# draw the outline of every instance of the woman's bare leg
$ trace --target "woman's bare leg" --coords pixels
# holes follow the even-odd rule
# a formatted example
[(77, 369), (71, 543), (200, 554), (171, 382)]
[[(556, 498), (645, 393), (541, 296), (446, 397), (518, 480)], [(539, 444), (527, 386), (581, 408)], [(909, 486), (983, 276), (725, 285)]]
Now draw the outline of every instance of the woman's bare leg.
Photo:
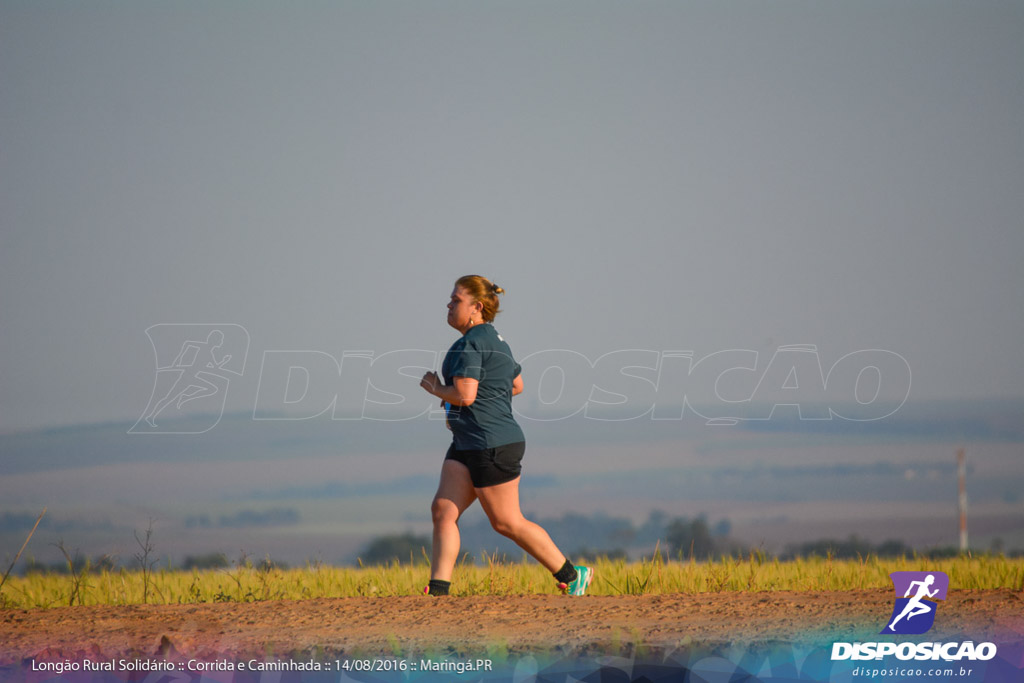
[(509, 538), (553, 573), (561, 569), (566, 560), (565, 555), (559, 550), (545, 530), (537, 524), (528, 520), (522, 515), (519, 498), (519, 477), (511, 481), (498, 485), (475, 489), (475, 495), (479, 500), (495, 531)]
[(431, 568), (431, 580), (450, 581), (459, 553), (461, 541), (458, 525), (458, 521), (464, 511), (473, 503), (477, 496), (473, 487), (468, 468), (462, 463), (452, 460), (444, 460), (439, 486), (432, 503), (433, 536)]

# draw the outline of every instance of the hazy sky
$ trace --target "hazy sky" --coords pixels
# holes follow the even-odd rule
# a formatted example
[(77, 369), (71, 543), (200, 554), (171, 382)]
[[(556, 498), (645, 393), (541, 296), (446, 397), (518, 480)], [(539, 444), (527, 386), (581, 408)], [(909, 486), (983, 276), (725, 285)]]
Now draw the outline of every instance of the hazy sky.
[(755, 349), (766, 359), (782, 344), (815, 344), (825, 367), (858, 349), (887, 349), (905, 357), (914, 375), (910, 400), (1024, 395), (1024, 266), (1024, 2), (332, 2), (258, 3), (4, 2), (0, 16), (0, 430), (140, 417), (154, 388), (154, 355), (145, 330), (160, 323), (236, 324), (250, 333), (249, 360), (228, 409), (250, 410), (264, 350), (314, 349), (340, 358), (343, 350), (445, 349), (454, 338), (443, 309), (455, 277), (471, 271), (488, 275), (508, 290), (497, 325), (519, 356), (547, 349), (572, 349), (593, 358), (617, 349), (693, 350), (697, 358), (724, 349)]

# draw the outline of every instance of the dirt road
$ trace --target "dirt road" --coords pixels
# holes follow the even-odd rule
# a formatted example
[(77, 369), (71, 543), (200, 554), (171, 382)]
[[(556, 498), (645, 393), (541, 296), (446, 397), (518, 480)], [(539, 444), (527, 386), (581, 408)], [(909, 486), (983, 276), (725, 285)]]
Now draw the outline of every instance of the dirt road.
[[(17, 666), (27, 659), (41, 661), (88, 658), (148, 657), (209, 659), (250, 656), (295, 657), (411, 656), (426, 653), (466, 656), (483, 653), (545, 653), (561, 656), (669, 651), (678, 648), (734, 643), (813, 642), (859, 638), (874, 639), (892, 610), (891, 591), (875, 590), (828, 593), (781, 592), (567, 598), (562, 596), (351, 598), (271, 602), (156, 606), (84, 607), (0, 611), (0, 665)], [(929, 639), (960, 638), (977, 642), (1010, 637), (1024, 642), (1024, 596), (1009, 590), (952, 591), (940, 609)]]

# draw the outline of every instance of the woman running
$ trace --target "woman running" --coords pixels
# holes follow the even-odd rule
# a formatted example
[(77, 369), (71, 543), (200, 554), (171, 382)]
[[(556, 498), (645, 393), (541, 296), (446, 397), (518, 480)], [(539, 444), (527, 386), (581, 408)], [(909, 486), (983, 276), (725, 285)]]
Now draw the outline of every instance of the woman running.
[(519, 505), (519, 480), (526, 439), (511, 410), (511, 397), (523, 391), (521, 367), (514, 361), (509, 346), (491, 325), (499, 308), (498, 295), (505, 291), (480, 275), (468, 275), (457, 279), (448, 304), (447, 323), (463, 335), (448, 350), (442, 366), (443, 382), (434, 371), (425, 373), (420, 384), (427, 392), (441, 399), (448, 412), (447, 423), (454, 436), (443, 463), (439, 486), (432, 503), (433, 536), (431, 578), (426, 592), (431, 595), (447, 595), (460, 548), (459, 517), (475, 500), (479, 500), (494, 530), (512, 540), (552, 573), (562, 591), (570, 595), (584, 595), (594, 575), (590, 567), (573, 566), (542, 527), (524, 518)]

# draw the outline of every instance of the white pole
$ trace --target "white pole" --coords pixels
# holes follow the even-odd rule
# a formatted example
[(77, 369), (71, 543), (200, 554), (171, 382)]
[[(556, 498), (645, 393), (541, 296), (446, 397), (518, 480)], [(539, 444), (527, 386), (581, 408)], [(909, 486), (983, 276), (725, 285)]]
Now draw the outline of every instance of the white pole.
[(968, 548), (967, 517), (966, 472), (965, 449), (961, 447), (957, 452), (958, 476), (958, 497), (959, 519), (959, 540), (960, 552), (967, 552)]

